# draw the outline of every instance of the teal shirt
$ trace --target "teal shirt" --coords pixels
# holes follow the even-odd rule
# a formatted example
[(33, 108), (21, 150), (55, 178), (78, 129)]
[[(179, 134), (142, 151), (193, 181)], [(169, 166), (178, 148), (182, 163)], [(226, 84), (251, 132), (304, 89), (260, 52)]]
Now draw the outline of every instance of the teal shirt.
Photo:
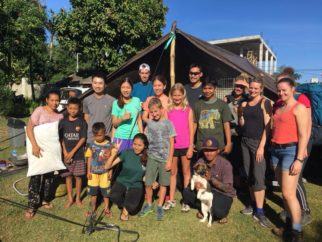
[(125, 104), (123, 108), (120, 108), (117, 103), (117, 99), (113, 102), (112, 111), (112, 115), (117, 117), (118, 118), (122, 117), (126, 111), (131, 113), (131, 118), (128, 120), (122, 121), (122, 122), (116, 129), (116, 131), (114, 135), (115, 138), (124, 139), (133, 139), (133, 138), (139, 131), (137, 123), (137, 116), (141, 110), (141, 108), (140, 99), (136, 97), (132, 97), (131, 101), (130, 102)]
[(145, 169), (142, 165), (140, 159), (141, 161), (141, 157), (138, 155), (136, 155), (132, 149), (128, 149), (130, 150), (124, 150), (119, 157), (122, 162), (120, 165), (122, 166), (120, 173), (117, 177), (116, 181), (128, 188), (143, 188), (143, 177), (145, 173)]

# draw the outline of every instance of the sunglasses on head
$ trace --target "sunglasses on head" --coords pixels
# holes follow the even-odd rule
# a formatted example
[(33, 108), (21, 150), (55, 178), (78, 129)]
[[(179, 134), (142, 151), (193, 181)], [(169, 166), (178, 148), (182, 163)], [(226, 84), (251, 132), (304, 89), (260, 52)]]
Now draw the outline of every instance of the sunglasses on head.
[(201, 73), (199, 72), (189, 72), (189, 75), (199, 75)]

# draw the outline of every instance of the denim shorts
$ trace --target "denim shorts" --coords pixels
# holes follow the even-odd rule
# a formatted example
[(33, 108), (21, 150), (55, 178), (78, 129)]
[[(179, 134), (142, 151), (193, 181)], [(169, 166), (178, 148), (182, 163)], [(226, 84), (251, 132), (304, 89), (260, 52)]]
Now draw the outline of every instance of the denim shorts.
[(296, 158), (297, 152), (297, 145), (293, 145), (295, 146), (281, 147), (272, 147), (271, 158), (271, 162), (273, 167), (280, 167), (282, 171), (289, 171), (290, 168), (292, 164)]

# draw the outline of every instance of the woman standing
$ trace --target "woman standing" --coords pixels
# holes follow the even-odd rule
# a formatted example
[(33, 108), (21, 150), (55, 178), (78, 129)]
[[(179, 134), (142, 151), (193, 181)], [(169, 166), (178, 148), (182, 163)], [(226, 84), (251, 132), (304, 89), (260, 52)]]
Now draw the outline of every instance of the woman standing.
[[(55, 122), (61, 120), (64, 116), (56, 111), (60, 101), (60, 95), (58, 91), (53, 90), (48, 92), (45, 99), (47, 105), (36, 108), (32, 114), (29, 120), (26, 128), (26, 132), (32, 146), (32, 154), (38, 158), (42, 156), (42, 148), (37, 143), (34, 132), (34, 127), (43, 124)], [(53, 208), (52, 204), (50, 202), (52, 198), (52, 188), (54, 177), (53, 172), (44, 174), (32, 176), (30, 178), (28, 190), (28, 208), (25, 213), (25, 218), (29, 219), (33, 218), (39, 206), (41, 205), (45, 208)]]
[(295, 86), (295, 81), (290, 75), (285, 75), (277, 80), (277, 88), (279, 97), (282, 103), (282, 105), (277, 108), (273, 117), (272, 151), (272, 163), (276, 176), (280, 183), (283, 197), (284, 205), (287, 211), (291, 216), (291, 221), (287, 221), (285, 233), (290, 232), (291, 228), (292, 241), (303, 241), (303, 237), (301, 221), (301, 208), (298, 200), (296, 196), (296, 190), (300, 173), (301, 173), (303, 162), (306, 156), (306, 151), (308, 140), (308, 131), (309, 120), (308, 113), (305, 106), (295, 100), (294, 96)]
[(259, 222), (261, 226), (268, 228), (272, 226), (270, 222), (264, 214), (263, 208), (265, 197), (265, 191), (266, 189), (265, 182), (266, 162), (264, 157), (266, 141), (270, 131), (271, 109), (270, 101), (264, 98), (262, 94), (264, 88), (263, 81), (263, 76), (261, 75), (250, 81), (249, 90), (249, 101), (242, 103), (239, 115), (239, 123), (242, 128), (242, 136), (241, 145), (244, 169), (248, 182), (249, 190), (250, 192), (251, 204), (240, 212), (245, 215), (252, 215), (255, 220)]
[(165, 78), (161, 75), (156, 75), (152, 82), (153, 86), (153, 90), (155, 94), (155, 96), (152, 96), (148, 97), (145, 103), (143, 103), (143, 110), (144, 110), (142, 118), (144, 122), (146, 122), (150, 119), (151, 119), (149, 115), (149, 110), (148, 105), (150, 101), (153, 97), (155, 97), (159, 98), (162, 104), (162, 114), (167, 118), (168, 97), (164, 92), (166, 88), (167, 82)]
[(142, 132), (142, 122), (140, 112), (141, 110), (140, 99), (136, 97), (132, 97), (131, 94), (133, 89), (133, 85), (130, 79), (126, 77), (120, 84), (120, 95), (118, 99), (113, 102), (112, 111), (112, 121), (114, 128), (112, 136), (114, 142), (117, 140), (121, 140), (122, 142), (119, 152), (125, 149), (132, 147), (132, 142), (133, 138), (137, 133)]

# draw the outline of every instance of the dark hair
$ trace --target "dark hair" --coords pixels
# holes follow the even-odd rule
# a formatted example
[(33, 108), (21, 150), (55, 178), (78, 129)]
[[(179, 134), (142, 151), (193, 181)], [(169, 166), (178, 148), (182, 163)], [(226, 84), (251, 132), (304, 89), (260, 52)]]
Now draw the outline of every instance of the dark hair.
[(156, 80), (160, 81), (165, 87), (167, 85), (167, 81), (165, 77), (162, 75), (156, 75), (153, 80), (152, 82), (153, 84)]
[[(133, 84), (131, 80), (129, 79), (131, 78), (125, 77), (120, 83), (119, 87), (121, 90), (121, 86), (124, 85), (122, 84), (127, 82), (131, 87), (133, 91)], [(125, 104), (124, 101), (122, 94), (123, 93), (120, 93), (117, 103), (120, 108), (123, 108)]]
[(105, 73), (101, 71), (96, 71), (98, 72), (93, 73), (91, 77), (92, 79), (92, 83), (93, 81), (93, 80), (96, 76), (96, 78), (100, 78), (104, 80), (104, 83), (106, 83), (106, 74)]
[(279, 75), (278, 74), (276, 78), (277, 84), (284, 82), (288, 83), (291, 87), (295, 87), (296, 84), (294, 78), (294, 69), (291, 67), (286, 67)]
[(252, 82), (259, 83), (263, 89), (264, 85), (264, 77), (265, 77), (263, 73), (259, 73), (256, 77), (250, 80), (249, 84), (251, 84)]
[(106, 129), (105, 124), (102, 122), (97, 122), (93, 124), (92, 129), (93, 134), (97, 134), (99, 131), (103, 130), (105, 131)]
[(156, 106), (161, 109), (163, 107), (162, 104), (161, 100), (159, 99), (160, 98), (155, 97), (151, 98), (151, 99), (148, 104), (148, 106), (149, 110), (152, 106)]
[(207, 81), (207, 79), (202, 83), (202, 87), (206, 87), (204, 86), (210, 85), (214, 87), (214, 88), (218, 87), (218, 82), (215, 80), (208, 79)]
[(55, 89), (50, 89), (52, 90), (47, 91), (45, 95), (45, 99), (48, 99), (50, 95), (57, 95), (59, 98), (60, 100), (60, 94), (59, 90)]
[(66, 105), (73, 104), (78, 105), (80, 108), (81, 104), (81, 100), (79, 98), (75, 97), (72, 97), (68, 99), (68, 104)]
[(193, 68), (199, 68), (200, 72), (202, 72), (202, 68), (200, 64), (194, 63), (193, 63), (189, 66), (189, 70)]
[(148, 156), (147, 153), (148, 148), (149, 144), (148, 140), (146, 135), (142, 133), (139, 133), (134, 136), (133, 141), (133, 143), (135, 139), (139, 139), (143, 142), (144, 146), (144, 150), (142, 151), (141, 162), (142, 165), (146, 166)]

